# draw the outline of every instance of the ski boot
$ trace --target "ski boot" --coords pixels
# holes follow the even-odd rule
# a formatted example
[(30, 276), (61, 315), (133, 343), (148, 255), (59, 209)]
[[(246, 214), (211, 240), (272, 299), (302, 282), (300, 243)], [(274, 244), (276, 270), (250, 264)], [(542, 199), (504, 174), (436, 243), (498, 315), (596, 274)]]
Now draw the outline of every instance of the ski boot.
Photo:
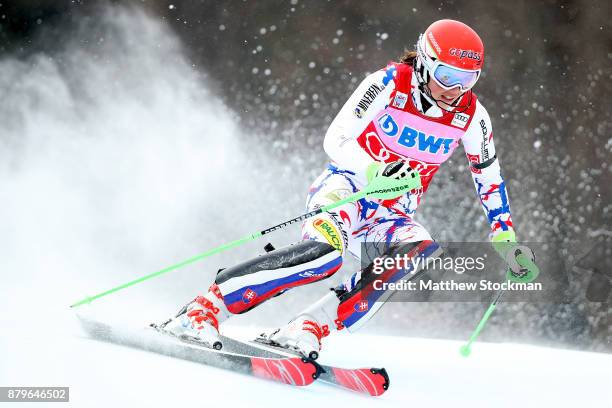
[(209, 296), (210, 292), (205, 296), (198, 296), (180, 310), (176, 316), (159, 325), (151, 325), (156, 329), (172, 335), (184, 341), (190, 342), (218, 350), (222, 349), (222, 345), (219, 334), (219, 323), (227, 319), (228, 315), (227, 311), (222, 301), (214, 296)]
[(302, 314), (283, 327), (277, 329), (269, 334), (263, 333), (255, 340), (255, 342), (296, 352), (305, 357), (315, 360), (318, 358), (321, 347), (321, 340), (330, 334), (328, 325), (321, 325), (312, 315)]

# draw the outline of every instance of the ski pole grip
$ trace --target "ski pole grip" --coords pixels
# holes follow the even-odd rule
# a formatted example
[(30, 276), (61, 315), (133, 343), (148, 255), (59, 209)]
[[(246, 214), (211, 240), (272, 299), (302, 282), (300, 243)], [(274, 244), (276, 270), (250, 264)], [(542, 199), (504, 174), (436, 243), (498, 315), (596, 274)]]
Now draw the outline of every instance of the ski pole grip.
[(521, 254), (517, 256), (517, 263), (522, 267), (529, 270), (529, 272), (535, 275), (534, 278), (540, 273), (539, 269), (537, 266), (530, 258), (523, 254)]
[(507, 279), (514, 282), (521, 282), (526, 283), (534, 281), (540, 273), (539, 269), (535, 263), (530, 258), (523, 254), (519, 254), (516, 258), (516, 262), (518, 263), (520, 267), (525, 269), (528, 271), (520, 276), (515, 276), (509, 268), (506, 277)]

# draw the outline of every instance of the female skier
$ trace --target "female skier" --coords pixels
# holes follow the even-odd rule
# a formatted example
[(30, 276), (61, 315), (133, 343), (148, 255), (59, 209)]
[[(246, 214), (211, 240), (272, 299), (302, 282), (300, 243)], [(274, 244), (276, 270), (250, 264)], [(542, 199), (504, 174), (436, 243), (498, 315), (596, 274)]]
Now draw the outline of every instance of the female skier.
[[(430, 257), (438, 255), (439, 248), (426, 229), (414, 220), (415, 211), (432, 178), (442, 163), (449, 159), (459, 143), (463, 144), (477, 193), (491, 227), (490, 239), (513, 273), (519, 277), (526, 272), (515, 259), (521, 253), (533, 260), (533, 251), (516, 243), (506, 188), (493, 142), (489, 115), (472, 90), (480, 77), (484, 61), (484, 45), (475, 31), (463, 23), (452, 20), (442, 20), (432, 23), (419, 38), (414, 51), (407, 52), (401, 59), (366, 77), (345, 104), (331, 124), (325, 136), (324, 149), (331, 159), (329, 166), (312, 184), (306, 202), (308, 212), (342, 199), (362, 189), (378, 178), (402, 179), (415, 170), (420, 176), (422, 187), (392, 199), (385, 200), (368, 197), (327, 212), (305, 222), (302, 227), (303, 240), (290, 246), (270, 251), (253, 259), (220, 271), (207, 294), (195, 298), (174, 317), (161, 325), (162, 329), (181, 337), (186, 336), (210, 346), (219, 347), (219, 324), (236, 314), (243, 313), (291, 288), (328, 278), (339, 270), (347, 253), (360, 258), (360, 244), (365, 242), (379, 244), (388, 249), (392, 244), (403, 243), (410, 245), (414, 256)], [(383, 304), (391, 292), (365, 290), (368, 281), (360, 270), (345, 282), (306, 309), (285, 326), (263, 336), (260, 340), (297, 351), (305, 356), (316, 357), (321, 347), (321, 340), (333, 330), (347, 328), (350, 332), (364, 324)]]

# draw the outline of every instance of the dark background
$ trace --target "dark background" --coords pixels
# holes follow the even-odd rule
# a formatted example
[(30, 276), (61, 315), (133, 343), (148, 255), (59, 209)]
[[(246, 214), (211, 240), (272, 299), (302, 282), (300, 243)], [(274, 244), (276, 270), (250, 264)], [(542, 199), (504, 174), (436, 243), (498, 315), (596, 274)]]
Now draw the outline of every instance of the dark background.
[[(271, 158), (285, 162), (284, 175), (297, 173), (297, 182), (286, 185), (287, 203), (297, 210), (302, 204), (305, 181), (315, 178), (326, 161), (321, 141), (328, 124), (364, 75), (399, 57), (405, 49), (412, 49), (418, 35), (434, 20), (445, 18), (460, 19), (477, 30), (485, 42), (485, 71), (475, 91), (491, 115), (498, 152), (509, 187), (515, 224), (520, 239), (550, 243), (557, 248), (571, 277), (572, 298), (565, 304), (514, 304), (498, 309), (484, 338), (491, 340), (528, 341), (606, 351), (612, 351), (611, 280), (611, 165), (612, 139), (610, 109), (612, 46), (610, 1), (524, 1), (502, 2), (478, 1), (149, 1), (0, 1), (0, 59), (10, 58), (27, 62), (34, 53), (52, 53), (74, 35), (76, 24), (88, 27), (76, 39), (83, 48), (95, 53), (96, 40), (104, 29), (98, 17), (105, 7), (138, 8), (179, 36), (185, 55), (213, 90), (235, 114), (238, 125), (253, 131), (256, 147)], [(458, 152), (439, 173), (420, 211), (419, 218), (439, 240), (483, 240), (487, 233), (485, 218), (475, 198), (465, 158)], [(392, 321), (402, 323), (395, 332), (416, 335), (465, 338), (483, 310), (482, 304), (390, 304)], [(393, 330), (380, 318), (371, 326)], [(10, 111), (11, 100), (2, 99), (3, 109)]]

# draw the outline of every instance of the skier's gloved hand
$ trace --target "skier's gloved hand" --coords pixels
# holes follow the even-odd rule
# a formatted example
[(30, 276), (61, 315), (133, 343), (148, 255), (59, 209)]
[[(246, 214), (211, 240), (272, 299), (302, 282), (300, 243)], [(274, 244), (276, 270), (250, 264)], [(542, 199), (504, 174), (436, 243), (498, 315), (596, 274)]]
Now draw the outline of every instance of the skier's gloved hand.
[(385, 200), (396, 198), (409, 191), (421, 187), (421, 181), (419, 173), (415, 170), (411, 168), (407, 162), (400, 160), (389, 163), (374, 162), (369, 165), (366, 172), (366, 176), (368, 181), (366, 188), (370, 192), (368, 196)]
[(374, 162), (369, 165), (367, 169), (366, 174), (369, 184), (377, 177), (386, 177), (396, 179), (400, 179), (407, 178), (410, 172), (414, 171), (409, 165), (408, 163), (402, 160), (397, 160), (389, 163), (379, 162)]
[(535, 263), (535, 256), (532, 250), (528, 247), (517, 243), (514, 231), (504, 231), (496, 235), (492, 239), (492, 246), (507, 264), (509, 268), (506, 277), (509, 281), (525, 283), (531, 282), (536, 279), (539, 273), (539, 269)]

